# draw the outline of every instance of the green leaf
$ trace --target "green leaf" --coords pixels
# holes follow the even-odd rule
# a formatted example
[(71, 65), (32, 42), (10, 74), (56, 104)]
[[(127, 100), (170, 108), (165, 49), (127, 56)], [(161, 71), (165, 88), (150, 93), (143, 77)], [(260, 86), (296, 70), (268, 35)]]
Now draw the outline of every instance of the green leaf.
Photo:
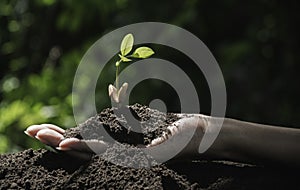
[(126, 57), (119, 54), (119, 57), (122, 59), (120, 60), (124, 62), (128, 62), (132, 61), (132, 60)]
[(132, 34), (127, 34), (123, 39), (121, 43), (120, 50), (122, 56), (126, 56), (132, 49), (134, 41), (134, 38)]
[(147, 47), (140, 47), (136, 49), (132, 55), (132, 57), (137, 58), (147, 58), (154, 54), (154, 52), (151, 48)]

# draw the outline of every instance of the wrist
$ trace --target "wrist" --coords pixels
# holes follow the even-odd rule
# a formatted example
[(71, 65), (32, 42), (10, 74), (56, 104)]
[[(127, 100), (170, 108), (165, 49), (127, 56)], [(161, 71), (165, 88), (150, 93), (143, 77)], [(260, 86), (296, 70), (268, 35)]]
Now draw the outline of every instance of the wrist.
[[(213, 117), (206, 116), (205, 119), (206, 120), (204, 123), (205, 133), (207, 137), (206, 141), (209, 140), (209, 141), (213, 141), (205, 152), (198, 151), (199, 156), (202, 157), (210, 159), (223, 160), (231, 160), (233, 156), (234, 153), (232, 147), (232, 143), (234, 140), (234, 135), (233, 135), (235, 130), (233, 126), (232, 126), (228, 123), (228, 119)], [(202, 142), (203, 143), (205, 143), (205, 139), (204, 141), (202, 140), (200, 146), (203, 146)], [(199, 150), (201, 149), (199, 146)]]

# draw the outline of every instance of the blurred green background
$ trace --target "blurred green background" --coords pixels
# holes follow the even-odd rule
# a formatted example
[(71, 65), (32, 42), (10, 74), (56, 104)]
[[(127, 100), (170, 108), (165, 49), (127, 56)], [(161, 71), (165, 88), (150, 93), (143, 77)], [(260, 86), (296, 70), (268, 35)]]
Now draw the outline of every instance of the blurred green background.
[[(1, 0), (0, 6), (0, 153), (17, 151), (30, 147), (37, 148), (43, 145), (23, 134), (25, 128), (31, 124), (44, 123), (52, 123), (66, 127), (71, 127), (75, 125), (72, 110), (72, 85), (74, 74), (79, 63), (86, 50), (98, 39), (105, 34), (119, 27), (138, 22), (153, 21), (170, 23), (183, 27), (199, 37), (209, 48), (217, 60), (223, 72), (227, 88), (227, 116), (244, 120), (277, 125), (296, 127), (300, 126), (300, 92), (299, 87), (300, 73), (300, 26), (299, 1), (287, 1), (255, 0), (250, 1), (232, 0), (223, 1), (209, 0), (176, 0), (168, 1), (154, 0), (150, 1), (130, 0), (66, 0), (62, 1), (54, 0)], [(209, 113), (210, 107), (210, 97), (204, 80), (193, 72), (193, 67), (184, 63), (189, 61), (187, 58), (165, 47), (153, 48), (157, 52), (156, 56), (176, 62), (191, 75), (199, 93), (202, 113)], [(170, 96), (172, 89), (163, 83), (152, 87), (146, 82), (137, 86), (132, 102), (139, 102), (147, 105), (151, 99), (156, 98), (166, 99), (169, 111), (178, 111), (176, 106), (178, 102), (175, 96)], [(99, 88), (96, 93), (103, 98), (97, 101), (98, 111), (109, 105), (106, 89)], [(112, 82), (113, 76), (107, 78), (107, 83)]]

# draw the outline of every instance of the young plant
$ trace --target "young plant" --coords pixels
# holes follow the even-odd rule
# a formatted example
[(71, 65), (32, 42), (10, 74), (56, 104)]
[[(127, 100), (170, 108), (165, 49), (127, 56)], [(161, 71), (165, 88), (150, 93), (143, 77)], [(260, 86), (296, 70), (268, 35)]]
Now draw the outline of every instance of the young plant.
[(127, 88), (128, 88), (128, 83), (124, 82), (120, 88), (119, 85), (119, 79), (120, 67), (121, 63), (130, 62), (132, 61), (132, 58), (143, 59), (147, 58), (154, 54), (154, 52), (151, 48), (143, 46), (143, 47), (136, 48), (132, 54), (129, 54), (132, 50), (134, 42), (134, 38), (132, 34), (128, 33), (123, 39), (121, 43), (120, 49), (120, 53), (117, 55), (121, 58), (115, 63), (116, 69), (116, 81), (115, 79), (116, 86), (113, 86), (111, 83), (108, 88), (110, 98), (111, 97), (112, 101), (120, 105), (121, 105), (124, 100), (125, 100)]

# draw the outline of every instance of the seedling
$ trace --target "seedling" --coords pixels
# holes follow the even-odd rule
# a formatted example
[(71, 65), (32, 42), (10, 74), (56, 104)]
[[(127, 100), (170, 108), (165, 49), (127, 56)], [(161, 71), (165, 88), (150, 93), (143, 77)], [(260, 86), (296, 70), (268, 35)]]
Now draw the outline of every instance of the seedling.
[(125, 35), (125, 36), (122, 41), (120, 47), (120, 53), (117, 55), (121, 58), (115, 63), (116, 69), (116, 78), (115, 80), (116, 86), (113, 86), (111, 83), (108, 88), (109, 94), (113, 102), (118, 103), (116, 104), (121, 105), (124, 101), (126, 96), (126, 92), (128, 87), (128, 83), (124, 82), (120, 88), (119, 87), (119, 79), (120, 67), (121, 63), (131, 62), (132, 58), (143, 59), (147, 58), (154, 54), (154, 52), (151, 48), (143, 46), (138, 48), (131, 54), (130, 53), (132, 50), (134, 42), (134, 38), (132, 34), (128, 33), (130, 34)]

